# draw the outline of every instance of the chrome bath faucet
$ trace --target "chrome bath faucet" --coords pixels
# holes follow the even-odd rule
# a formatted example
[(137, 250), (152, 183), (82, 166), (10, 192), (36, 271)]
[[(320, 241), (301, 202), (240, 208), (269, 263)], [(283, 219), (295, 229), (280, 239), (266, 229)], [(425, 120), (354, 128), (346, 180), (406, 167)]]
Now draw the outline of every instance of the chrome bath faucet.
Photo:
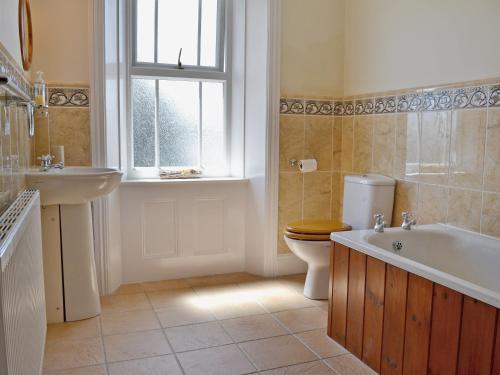
[(411, 230), (412, 225), (416, 225), (416, 220), (411, 218), (413, 216), (411, 212), (402, 212), (403, 221), (401, 225), (402, 229), (407, 230)]

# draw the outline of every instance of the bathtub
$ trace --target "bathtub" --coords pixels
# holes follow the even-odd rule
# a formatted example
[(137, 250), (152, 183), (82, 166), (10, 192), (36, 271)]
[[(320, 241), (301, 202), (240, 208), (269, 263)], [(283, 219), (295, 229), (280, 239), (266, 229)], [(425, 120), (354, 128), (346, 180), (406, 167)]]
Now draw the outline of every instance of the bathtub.
[(376, 233), (372, 230), (362, 230), (347, 232), (337, 232), (331, 234), (331, 239), (350, 248), (353, 248), (367, 255), (452, 289), (500, 309), (500, 239), (477, 234), (446, 225), (440, 224), (414, 226), (411, 230), (404, 230), (400, 228), (387, 228), (384, 233)]

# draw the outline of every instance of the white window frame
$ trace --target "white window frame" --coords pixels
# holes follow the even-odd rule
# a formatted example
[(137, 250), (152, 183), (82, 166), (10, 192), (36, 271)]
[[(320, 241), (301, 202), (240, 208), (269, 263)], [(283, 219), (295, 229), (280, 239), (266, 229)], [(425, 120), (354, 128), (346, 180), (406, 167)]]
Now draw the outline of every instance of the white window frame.
[[(176, 64), (136, 62), (136, 21), (135, 12), (137, 0), (128, 0), (127, 5), (127, 53), (126, 72), (127, 118), (127, 178), (131, 179), (152, 178), (159, 178), (158, 167), (134, 167), (134, 149), (132, 109), (132, 87), (131, 82), (133, 78), (139, 78), (159, 80), (177, 80), (219, 82), (223, 83), (224, 105), (224, 139), (226, 163), (226, 173), (216, 176), (204, 174), (209, 177), (224, 177), (230, 175), (231, 135), (230, 121), (231, 117), (232, 87), (232, 34), (231, 30), (232, 0), (222, 0), (219, 5), (219, 15), (217, 35), (217, 44), (216, 67), (211, 67), (183, 65), (183, 69), (179, 69)], [(156, 163), (159, 159), (159, 145), (157, 132), (158, 126), (155, 123)], [(157, 57), (157, 28), (155, 24), (155, 61)], [(155, 19), (157, 23), (158, 0), (156, 0)], [(199, 41), (201, 32), (200, 25), (201, 20), (199, 16), (198, 37)], [(158, 104), (158, 82), (156, 88), (156, 101)], [(200, 43), (198, 43), (198, 60), (200, 55)], [(200, 105), (201, 103), (201, 89), (200, 91)]]

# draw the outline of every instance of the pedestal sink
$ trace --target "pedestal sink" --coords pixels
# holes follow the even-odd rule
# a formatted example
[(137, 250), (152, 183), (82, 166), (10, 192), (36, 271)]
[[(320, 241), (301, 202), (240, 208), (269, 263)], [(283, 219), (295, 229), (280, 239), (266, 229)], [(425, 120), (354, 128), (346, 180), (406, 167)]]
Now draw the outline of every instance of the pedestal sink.
[(95, 266), (91, 201), (107, 194), (116, 188), (121, 179), (122, 173), (118, 170), (105, 168), (69, 167), (62, 169), (50, 169), (46, 171), (31, 171), (27, 173), (27, 185), (40, 191), (41, 203), (43, 207), (42, 218), (45, 281), (48, 322), (73, 321), (93, 317), (101, 313)]

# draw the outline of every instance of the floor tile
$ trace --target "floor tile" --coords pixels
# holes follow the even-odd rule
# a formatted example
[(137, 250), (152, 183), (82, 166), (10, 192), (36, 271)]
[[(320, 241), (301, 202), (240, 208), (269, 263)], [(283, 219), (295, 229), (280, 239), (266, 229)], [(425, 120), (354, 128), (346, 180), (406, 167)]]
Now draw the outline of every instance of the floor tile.
[(325, 329), (304, 332), (296, 335), (302, 342), (314, 352), (322, 358), (326, 358), (348, 353), (346, 349), (327, 336)]
[(236, 345), (228, 345), (217, 347), (182, 353), (178, 354), (178, 358), (183, 368), (186, 375), (236, 375), (253, 373), (255, 369)]
[(336, 373), (326, 365), (320, 361), (315, 361), (302, 364), (292, 366), (284, 367), (272, 370), (261, 372), (261, 375), (293, 375), (291, 374), (300, 375), (336, 375)]
[(282, 336), (242, 343), (239, 345), (247, 354), (259, 370), (265, 370), (307, 362), (319, 359), (316, 355), (308, 349), (297, 339), (290, 335)]
[(116, 291), (111, 294), (114, 295), (135, 294), (141, 293), (144, 291), (143, 287), (141, 283), (133, 283), (129, 284), (124, 284), (119, 287)]
[(190, 288), (190, 284), (184, 279), (175, 279), (171, 280), (164, 280), (160, 281), (146, 282), (142, 283), (142, 287), (145, 292), (159, 291), (164, 290), (168, 290), (185, 289)]
[(152, 331), (148, 331), (115, 335), (108, 336), (104, 336), (104, 345), (107, 361), (112, 362), (136, 359), (170, 354), (171, 350), (165, 338), (164, 333), (160, 330), (156, 330)]
[(88, 338), (90, 339), (68, 340), (54, 340), (46, 342), (44, 362), (44, 369), (49, 370), (56, 370), (96, 365), (104, 363), (104, 355), (101, 340), (100, 338)]
[(263, 315), (257, 315), (221, 321), (222, 325), (232, 338), (236, 342), (248, 341), (282, 335), (286, 335), (288, 332), (269, 314), (265, 314)]
[(243, 272), (236, 272), (238, 273), (233, 273), (217, 275), (213, 275), (200, 277), (196, 277), (185, 279), (189, 284), (194, 287), (202, 286), (217, 285), (238, 283), (251, 281), (260, 279), (260, 277), (258, 276)]
[(377, 374), (362, 362), (351, 354), (347, 354), (345, 355), (337, 356), (325, 360), (328, 365), (333, 369), (340, 375), (375, 375)]
[(211, 322), (207, 323), (168, 328), (164, 330), (172, 347), (175, 352), (179, 352), (229, 344), (233, 342), (221, 326), (216, 322)]
[(280, 283), (292, 289), (301, 294), (303, 293), (304, 286), (306, 274), (297, 274), (297, 275), (293, 275), (281, 277), (276, 279), (280, 282)]
[(314, 305), (311, 300), (308, 299), (302, 295), (290, 290), (291, 291), (286, 291), (274, 293), (269, 293), (269, 294), (258, 297), (258, 301), (270, 312), (275, 312), (301, 308), (314, 307)]
[(83, 367), (79, 368), (51, 371), (44, 371), (42, 375), (107, 375), (106, 369), (104, 365), (97, 366)]
[(141, 310), (139, 311), (134, 311), (111, 313), (102, 313), (101, 318), (103, 335), (109, 335), (114, 334), (127, 333), (150, 330), (159, 329), (160, 326), (153, 310)]
[(164, 356), (142, 359), (113, 363), (108, 365), (109, 375), (182, 375), (182, 372), (173, 354)]
[(207, 322), (215, 320), (215, 318), (211, 311), (194, 305), (185, 305), (181, 306), (176, 306), (155, 310), (161, 324), (165, 328), (200, 323)]
[(190, 288), (189, 289), (183, 288), (185, 289), (165, 290), (160, 291), (148, 292), (147, 294), (153, 307), (157, 309), (168, 307), (186, 305), (192, 304), (196, 297), (196, 293)]
[(99, 317), (78, 321), (53, 324), (49, 324), (47, 327), (47, 340), (62, 339), (80, 339), (98, 337), (100, 336)]
[(127, 311), (144, 310), (151, 309), (152, 307), (148, 299), (144, 293), (137, 294), (111, 295), (102, 297), (101, 300), (102, 312), (120, 312)]
[(327, 312), (317, 307), (311, 307), (313, 308), (308, 308), (279, 312), (274, 314), (289, 330), (295, 333), (324, 328), (327, 326), (328, 314)]

